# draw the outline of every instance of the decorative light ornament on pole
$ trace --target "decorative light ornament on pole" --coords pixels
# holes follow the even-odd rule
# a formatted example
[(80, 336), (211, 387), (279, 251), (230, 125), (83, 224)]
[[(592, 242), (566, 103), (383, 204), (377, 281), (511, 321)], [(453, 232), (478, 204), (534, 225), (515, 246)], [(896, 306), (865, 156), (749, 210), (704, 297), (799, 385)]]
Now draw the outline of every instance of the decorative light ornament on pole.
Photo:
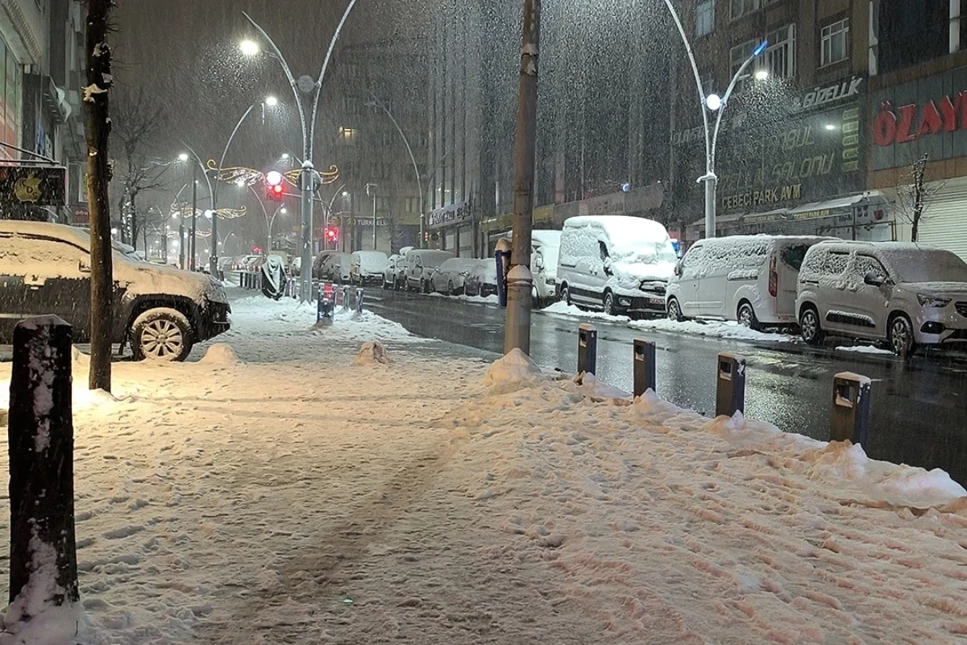
[[(303, 155), (302, 171), (299, 180), (299, 187), (302, 192), (302, 229), (300, 254), (303, 267), (311, 267), (313, 259), (314, 245), (313, 210), (315, 193), (321, 182), (320, 176), (313, 166), (313, 145), (319, 106), (319, 101), (326, 73), (338, 38), (357, 0), (350, 0), (336, 28), (317, 79), (307, 76), (296, 79), (279, 48), (263, 28), (244, 12), (244, 16), (263, 39), (270, 45), (272, 54), (282, 68), (293, 90), (302, 133)], [(305, 302), (312, 300), (312, 271), (301, 271), (300, 301)], [(300, 93), (313, 95), (311, 116), (307, 116)], [(256, 55), (259, 50), (243, 42), (240, 46), (244, 55)]]
[[(751, 63), (765, 51), (768, 45), (767, 41), (761, 42), (739, 69), (732, 79), (724, 96), (706, 95), (695, 57), (686, 32), (678, 14), (670, 0), (664, 0), (684, 44), (693, 73), (699, 96), (705, 136), (706, 160), (706, 173), (697, 180), (705, 183), (705, 221), (706, 237), (711, 238), (716, 236), (717, 177), (715, 170), (715, 158), (717, 141), (724, 112), (735, 86)], [(768, 76), (768, 71), (761, 70), (754, 75), (758, 81)], [(709, 119), (709, 112), (717, 114), (713, 132)], [(760, 75), (765, 71), (765, 77)]]

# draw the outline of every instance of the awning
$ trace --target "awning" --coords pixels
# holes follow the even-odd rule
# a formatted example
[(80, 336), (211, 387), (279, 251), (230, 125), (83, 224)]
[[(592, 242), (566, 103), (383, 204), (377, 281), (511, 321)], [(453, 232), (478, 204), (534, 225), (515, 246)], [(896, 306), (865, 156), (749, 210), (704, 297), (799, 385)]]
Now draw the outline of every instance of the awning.
[[(788, 220), (819, 219), (838, 216), (843, 210), (861, 206), (885, 205), (890, 203), (880, 191), (867, 191), (862, 193), (836, 198), (828, 201), (807, 203), (791, 208), (780, 209), (764, 212), (735, 213), (716, 217), (717, 227), (726, 224), (739, 225)], [(704, 230), (705, 220), (703, 218), (694, 222), (692, 226)]]

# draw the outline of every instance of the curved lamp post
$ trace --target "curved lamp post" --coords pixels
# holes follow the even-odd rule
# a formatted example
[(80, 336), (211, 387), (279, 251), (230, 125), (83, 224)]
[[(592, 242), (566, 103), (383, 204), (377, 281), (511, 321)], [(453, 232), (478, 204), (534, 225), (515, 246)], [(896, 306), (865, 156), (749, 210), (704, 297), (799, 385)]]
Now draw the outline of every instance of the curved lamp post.
[[(303, 160), (300, 179), (302, 198), (302, 266), (311, 266), (313, 255), (313, 196), (319, 185), (319, 176), (313, 165), (313, 144), (321, 91), (334, 48), (342, 29), (357, 1), (350, 0), (332, 38), (318, 78), (314, 79), (307, 75), (295, 78), (288, 63), (278, 47), (261, 26), (252, 19), (247, 13), (243, 12), (244, 16), (271, 48), (271, 54), (280, 64), (292, 88), (298, 110), (303, 140)], [(312, 292), (312, 281), (311, 272), (303, 271), (301, 277), (300, 300), (304, 302), (311, 300)], [(243, 55), (252, 56), (258, 55), (261, 49), (257, 42), (246, 40), (239, 45)], [(307, 120), (301, 94), (314, 95), (311, 117)]]
[(195, 271), (196, 266), (197, 212), (197, 184), (198, 180), (197, 173), (197, 169), (201, 170), (208, 186), (210, 204), (214, 202), (214, 192), (204, 164), (199, 155), (187, 143), (182, 142), (195, 162), (195, 168), (196, 172), (193, 175), (193, 185), (192, 199), (193, 203), (192, 212), (193, 213), (190, 239), (189, 270)]
[(373, 99), (365, 104), (370, 107), (377, 107), (383, 111), (393, 124), (402, 139), (404, 143), (412, 164), (418, 185), (420, 214), (419, 244), (420, 248), (424, 247), (426, 220), (426, 216), (424, 210), (424, 195), (420, 170), (407, 137), (398, 122), (388, 108), (371, 93)]
[[(701, 77), (694, 54), (679, 16), (670, 0), (664, 0), (683, 41), (691, 65), (698, 91), (702, 113), (705, 138), (706, 160), (706, 173), (697, 180), (705, 183), (705, 218), (706, 238), (716, 237), (717, 176), (715, 172), (715, 160), (717, 141), (725, 108), (738, 81), (742, 79), (744, 72), (754, 60), (764, 52), (768, 45), (766, 40), (759, 44), (733, 77), (724, 96), (720, 97), (715, 94), (706, 95), (705, 90), (702, 85)], [(717, 112), (714, 129), (710, 125), (709, 112)]]

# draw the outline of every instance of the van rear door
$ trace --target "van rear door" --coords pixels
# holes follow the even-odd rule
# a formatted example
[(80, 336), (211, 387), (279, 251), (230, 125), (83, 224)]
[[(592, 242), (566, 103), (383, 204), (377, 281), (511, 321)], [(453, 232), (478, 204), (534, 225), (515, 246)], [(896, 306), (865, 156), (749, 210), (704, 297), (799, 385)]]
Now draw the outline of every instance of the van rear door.
[(797, 321), (795, 309), (799, 274), (806, 253), (812, 244), (805, 241), (782, 241), (777, 243), (769, 265), (768, 286), (771, 297), (774, 284), (775, 292), (775, 316), (778, 321), (793, 323)]

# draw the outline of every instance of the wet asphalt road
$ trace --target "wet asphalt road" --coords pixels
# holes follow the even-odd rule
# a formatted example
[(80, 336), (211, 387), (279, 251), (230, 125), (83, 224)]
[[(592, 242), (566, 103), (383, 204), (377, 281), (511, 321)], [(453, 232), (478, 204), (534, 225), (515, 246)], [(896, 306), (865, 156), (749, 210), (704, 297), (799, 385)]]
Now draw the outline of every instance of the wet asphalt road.
[[(707, 414), (714, 414), (717, 356), (722, 351), (736, 352), (747, 358), (746, 416), (768, 422), (784, 430), (827, 441), (833, 375), (849, 370), (873, 378), (872, 418), (866, 452), (873, 458), (948, 471), (959, 483), (967, 485), (967, 362), (944, 354), (913, 358), (906, 364), (890, 357), (832, 354), (831, 350), (808, 348), (795, 344), (749, 343), (668, 333), (635, 331), (621, 325), (591, 320), (598, 330), (598, 378), (627, 392), (633, 389), (633, 339), (644, 338), (657, 343), (657, 378), (659, 395), (677, 405)], [(367, 289), (367, 307), (416, 334), (498, 354), (502, 352), (504, 311), (496, 306), (415, 294)], [(575, 372), (577, 359), (577, 328), (581, 319), (561, 315), (536, 313), (532, 320), (531, 357), (542, 367)]]

